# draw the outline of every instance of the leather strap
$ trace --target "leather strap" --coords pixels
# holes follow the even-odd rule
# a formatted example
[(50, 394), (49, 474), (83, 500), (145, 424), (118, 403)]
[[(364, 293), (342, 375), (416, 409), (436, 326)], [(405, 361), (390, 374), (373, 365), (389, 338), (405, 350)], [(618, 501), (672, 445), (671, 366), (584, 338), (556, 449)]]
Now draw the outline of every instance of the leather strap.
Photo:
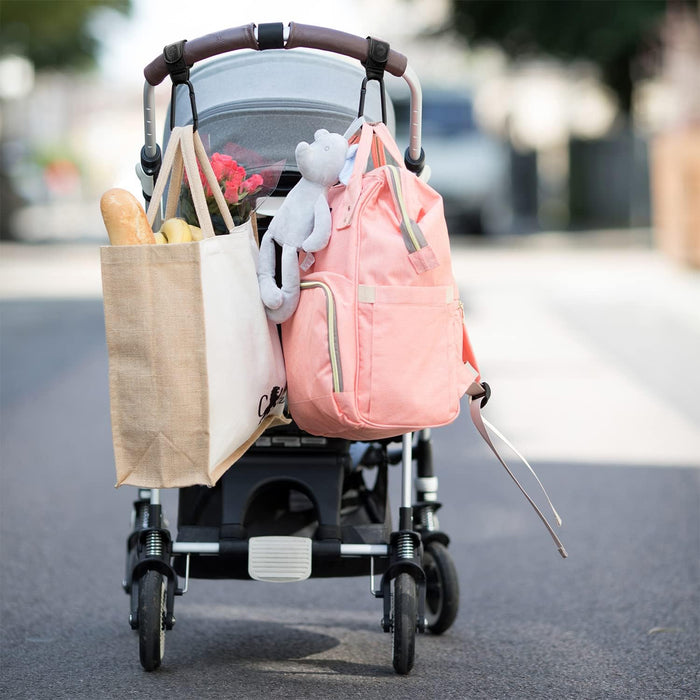
[(164, 191), (172, 170), (175, 165), (176, 158), (179, 151), (182, 127), (175, 127), (171, 132), (167, 148), (165, 152), (157, 181), (156, 181), (147, 212), (147, 219), (152, 227), (161, 206), (161, 201)]
[(534, 476), (543, 492), (554, 514), (558, 525), (563, 524), (540, 480), (529, 463), (498, 430), (481, 416), (481, 400), (471, 398), (484, 394), (484, 387), (477, 382), (473, 382), (466, 392), (469, 397), (471, 418), (477, 430), (506, 471), (533, 508), (547, 529), (563, 559), (568, 555), (562, 543), (542, 512), (515, 476), (499, 453), (493, 443), (486, 427), (488, 425), (491, 430), (510, 447), (523, 462)]

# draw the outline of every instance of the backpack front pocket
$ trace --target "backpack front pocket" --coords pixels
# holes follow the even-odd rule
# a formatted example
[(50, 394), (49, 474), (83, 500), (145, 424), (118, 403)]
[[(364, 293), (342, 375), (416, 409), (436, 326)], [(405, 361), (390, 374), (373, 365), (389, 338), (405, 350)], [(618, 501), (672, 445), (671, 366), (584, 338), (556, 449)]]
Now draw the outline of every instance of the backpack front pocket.
[(459, 400), (454, 385), (454, 302), (452, 289), (447, 287), (393, 287), (360, 287), (358, 297), (358, 349), (359, 353), (357, 399), (359, 411), (371, 424), (405, 426), (407, 430), (444, 424), (453, 419), (459, 411)]

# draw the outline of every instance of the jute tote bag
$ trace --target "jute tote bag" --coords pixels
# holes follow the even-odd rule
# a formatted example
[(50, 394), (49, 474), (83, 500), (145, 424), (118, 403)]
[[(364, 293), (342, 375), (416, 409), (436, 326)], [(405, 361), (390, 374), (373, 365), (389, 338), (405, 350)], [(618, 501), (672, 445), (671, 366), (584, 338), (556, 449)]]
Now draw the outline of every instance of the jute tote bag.
[[(198, 242), (158, 245), (103, 246), (101, 257), (113, 438), (118, 486), (123, 484), (155, 488), (213, 485), (269, 426), (289, 421), (283, 417), (286, 386), (284, 363), (276, 327), (267, 318), (260, 298), (256, 272), (258, 251), (250, 221), (235, 228), (198, 134), (190, 126), (174, 128), (147, 215), (152, 226), (168, 179), (170, 183), (165, 219), (175, 214), (184, 164), (204, 239)], [(230, 233), (215, 237), (197, 166), (200, 162)]]

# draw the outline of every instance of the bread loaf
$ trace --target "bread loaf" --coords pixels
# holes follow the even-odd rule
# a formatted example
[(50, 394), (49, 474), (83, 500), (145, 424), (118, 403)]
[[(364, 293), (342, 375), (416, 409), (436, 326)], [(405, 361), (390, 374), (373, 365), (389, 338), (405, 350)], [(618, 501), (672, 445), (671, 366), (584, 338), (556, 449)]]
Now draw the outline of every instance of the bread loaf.
[(102, 196), (100, 204), (102, 215), (111, 245), (122, 245), (155, 244), (155, 238), (143, 207), (137, 199), (128, 191), (120, 188), (114, 188), (109, 190)]

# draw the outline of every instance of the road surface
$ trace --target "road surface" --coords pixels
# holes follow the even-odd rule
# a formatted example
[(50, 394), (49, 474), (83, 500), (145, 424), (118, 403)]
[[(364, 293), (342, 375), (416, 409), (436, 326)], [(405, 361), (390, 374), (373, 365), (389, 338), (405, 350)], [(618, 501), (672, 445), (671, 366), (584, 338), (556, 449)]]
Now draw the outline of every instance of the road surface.
[[(604, 255), (591, 268), (598, 292), (586, 295), (563, 281), (557, 291), (542, 286), (560, 253), (528, 258), (537, 284), (526, 283), (517, 253), (477, 250), (456, 255), (456, 267), (478, 260), (477, 278), (464, 276), (463, 287), (474, 291), (468, 302), (492, 384), (504, 386), (486, 412), (531, 458), (565, 522), (559, 532), (571, 556), (561, 561), (545, 530), (464, 418), (434, 433), (442, 499), (441, 526), (448, 532), (461, 586), (461, 609), (455, 625), (443, 637), (419, 636), (414, 669), (408, 678), (393, 674), (389, 636), (380, 631), (381, 604), (370, 595), (368, 578), (317, 580), (288, 585), (225, 581), (191, 581), (189, 593), (176, 600), (177, 625), (167, 636), (162, 670), (147, 675), (139, 665), (137, 636), (128, 626), (128, 600), (120, 588), (133, 488), (114, 489), (102, 309), (91, 285), (49, 298), (26, 288), (1, 300), (2, 443), (1, 536), (2, 654), (0, 696), (10, 698), (120, 698), (137, 697), (220, 698), (606, 698), (663, 699), (700, 697), (700, 452), (696, 452), (698, 376), (691, 348), (699, 336), (691, 311), (683, 317), (666, 284), (650, 315), (636, 315), (611, 289), (631, 296), (632, 282), (613, 284), (600, 270), (613, 262)], [(660, 376), (618, 340), (616, 318), (630, 334), (642, 333), (658, 354), (663, 348), (672, 385), (659, 392)], [(509, 290), (520, 311), (507, 317), (511, 335), (490, 330), (486, 310), (507, 308)], [(698, 291), (694, 277), (668, 273), (679, 291)], [(539, 383), (547, 400), (535, 405), (523, 393)], [(649, 260), (635, 251), (638, 275), (647, 280)], [(164, 496), (171, 522), (175, 520), (173, 493)], [(527, 317), (538, 344), (522, 335)], [(663, 277), (666, 265), (650, 264)]]

